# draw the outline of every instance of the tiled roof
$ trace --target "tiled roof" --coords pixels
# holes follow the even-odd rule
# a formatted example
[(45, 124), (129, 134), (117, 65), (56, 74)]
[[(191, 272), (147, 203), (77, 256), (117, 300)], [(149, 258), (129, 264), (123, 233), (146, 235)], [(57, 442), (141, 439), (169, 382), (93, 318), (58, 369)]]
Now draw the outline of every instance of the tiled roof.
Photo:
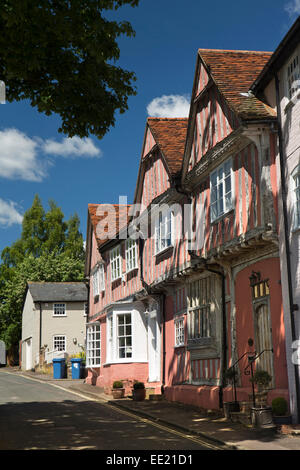
[(86, 285), (82, 282), (28, 282), (28, 288), (35, 302), (42, 301), (46, 302), (65, 301), (87, 301), (88, 296), (87, 293), (87, 289)]
[(267, 118), (275, 118), (276, 114), (271, 108), (255, 97), (248, 96), (244, 96), (240, 93), (247, 93), (253, 82), (270, 58), (272, 54), (271, 52), (245, 51), (218, 50), (208, 49), (199, 49), (199, 55), (210, 72), (214, 81), (232, 109), (238, 114), (241, 119), (249, 120)]
[[(92, 225), (94, 231), (98, 246), (99, 247), (109, 240), (118, 238), (119, 232), (127, 226), (129, 221), (129, 209), (131, 205), (103, 204), (88, 204), (88, 210)], [(104, 236), (100, 233), (98, 225), (102, 220), (105, 220), (105, 223), (103, 227), (100, 227), (106, 235)]]
[(148, 117), (147, 122), (155, 140), (165, 158), (171, 174), (174, 175), (178, 173), (181, 169), (185, 145), (188, 121), (188, 118), (158, 118)]

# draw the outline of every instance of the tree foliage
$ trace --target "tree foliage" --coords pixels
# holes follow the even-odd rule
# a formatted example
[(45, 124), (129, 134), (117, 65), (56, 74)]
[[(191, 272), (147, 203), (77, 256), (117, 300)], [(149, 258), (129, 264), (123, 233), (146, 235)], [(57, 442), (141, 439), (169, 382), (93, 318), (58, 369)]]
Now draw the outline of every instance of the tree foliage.
[(49, 202), (49, 211), (45, 212), (39, 197), (35, 196), (32, 207), (25, 212), (23, 221), (21, 237), (9, 247), (5, 248), (2, 253), (2, 262), (0, 266), (0, 339), (4, 340), (9, 349), (17, 344), (21, 336), (22, 309), (25, 298), (27, 282), (32, 281), (58, 282), (69, 281), (82, 281), (84, 277), (84, 258), (83, 239), (79, 229), (80, 220), (76, 214), (65, 222), (63, 213), (53, 200)]
[(6, 97), (7, 101), (29, 99), (32, 106), (37, 107), (38, 111), (49, 115), (56, 113), (61, 116), (62, 122), (59, 131), (71, 136), (87, 137), (90, 133), (101, 139), (114, 123), (116, 110), (123, 114), (128, 108), (128, 97), (137, 93), (133, 84), (136, 79), (135, 74), (116, 65), (120, 52), (117, 40), (122, 34), (132, 38), (135, 33), (130, 23), (126, 21), (109, 21), (104, 15), (110, 10), (116, 10), (124, 5), (137, 6), (140, 0), (0, 0), (0, 78), (6, 83)]

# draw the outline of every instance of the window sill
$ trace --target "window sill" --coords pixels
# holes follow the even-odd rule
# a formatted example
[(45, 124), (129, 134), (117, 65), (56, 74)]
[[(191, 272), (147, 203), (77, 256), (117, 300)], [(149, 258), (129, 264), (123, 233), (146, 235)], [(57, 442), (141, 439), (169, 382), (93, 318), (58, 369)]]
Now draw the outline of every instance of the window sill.
[(179, 345), (175, 345), (174, 348), (175, 349), (181, 349), (186, 347), (187, 346), (183, 343)]
[(114, 283), (120, 280), (122, 280), (122, 275), (120, 275), (120, 276), (114, 279), (111, 279), (111, 283)]
[(226, 217), (227, 217), (233, 213), (234, 213), (234, 209), (233, 208), (229, 210), (225, 213), (224, 213), (215, 219), (214, 220), (210, 219), (210, 223), (211, 225), (219, 223), (220, 221)]
[(140, 360), (132, 358), (127, 358), (129, 359), (124, 359), (112, 360), (107, 362), (101, 365), (104, 367), (118, 364), (122, 364), (127, 363), (127, 364), (132, 363), (148, 363), (147, 360)]
[(133, 268), (132, 268), (129, 270), (125, 272), (125, 276), (126, 275), (133, 273), (133, 272), (138, 270), (138, 266), (137, 266)]
[(55, 318), (63, 318), (69, 316), (65, 314), (63, 315), (54, 315), (53, 313), (52, 317)]
[(155, 256), (159, 257), (160, 255), (164, 254), (169, 251), (171, 251), (175, 248), (173, 247), (175, 246), (171, 245), (167, 247), (156, 253), (155, 252)]

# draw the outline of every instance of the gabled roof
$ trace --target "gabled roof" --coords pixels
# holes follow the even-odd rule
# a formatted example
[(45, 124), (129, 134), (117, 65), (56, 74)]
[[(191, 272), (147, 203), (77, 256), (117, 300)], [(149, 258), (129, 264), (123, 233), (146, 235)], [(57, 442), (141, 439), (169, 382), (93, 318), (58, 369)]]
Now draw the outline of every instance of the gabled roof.
[(207, 70), (220, 91), (226, 99), (232, 110), (243, 120), (269, 119), (276, 118), (274, 110), (258, 99), (253, 96), (245, 96), (242, 94), (247, 94), (253, 82), (270, 58), (273, 52), (248, 51), (205, 49), (199, 49), (198, 52)]
[[(118, 237), (119, 232), (127, 226), (129, 222), (129, 209), (132, 205), (104, 204), (88, 204), (88, 212), (94, 233), (96, 238), (97, 244), (99, 248), (103, 245), (110, 240), (119, 238)], [(100, 238), (97, 229), (98, 224), (103, 220), (105, 221), (105, 225), (102, 230), (107, 234), (107, 238)], [(114, 210), (113, 212), (112, 207)]]
[(188, 118), (160, 118), (148, 117), (147, 123), (157, 144), (165, 159), (171, 175), (176, 175), (181, 169), (185, 145), (187, 128), (188, 122)]
[(82, 302), (87, 301), (88, 297), (88, 292), (85, 283), (81, 282), (28, 282), (28, 289), (30, 292), (34, 302), (41, 302), (71, 301), (73, 302), (80, 301)]

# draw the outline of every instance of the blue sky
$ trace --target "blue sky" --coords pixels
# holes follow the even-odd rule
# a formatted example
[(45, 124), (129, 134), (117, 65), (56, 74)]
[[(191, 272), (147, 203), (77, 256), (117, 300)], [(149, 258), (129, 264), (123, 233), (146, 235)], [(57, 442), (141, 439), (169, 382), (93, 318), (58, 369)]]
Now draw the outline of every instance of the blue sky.
[(137, 74), (137, 96), (129, 98), (129, 109), (125, 114), (116, 116), (116, 124), (102, 140), (91, 137), (86, 142), (76, 139), (71, 142), (57, 132), (60, 122), (59, 116), (47, 117), (39, 113), (27, 102), (9, 103), (0, 105), (0, 250), (14, 242), (20, 236), (22, 215), (31, 205), (35, 194), (39, 194), (46, 209), (51, 198), (62, 208), (66, 218), (77, 212), (81, 221), (81, 230), (85, 239), (87, 208), (88, 203), (118, 203), (120, 195), (126, 195), (130, 204), (134, 193), (147, 115), (184, 116), (187, 112), (194, 76), (197, 48), (210, 48), (270, 51), (274, 50), (300, 13), (300, 0), (253, 0), (249, 3), (235, 0), (203, 2), (199, 0), (141, 0), (139, 8), (125, 7), (107, 16), (121, 20), (125, 19), (131, 22), (136, 32), (136, 38), (121, 38), (119, 42), (121, 50), (119, 65)]

